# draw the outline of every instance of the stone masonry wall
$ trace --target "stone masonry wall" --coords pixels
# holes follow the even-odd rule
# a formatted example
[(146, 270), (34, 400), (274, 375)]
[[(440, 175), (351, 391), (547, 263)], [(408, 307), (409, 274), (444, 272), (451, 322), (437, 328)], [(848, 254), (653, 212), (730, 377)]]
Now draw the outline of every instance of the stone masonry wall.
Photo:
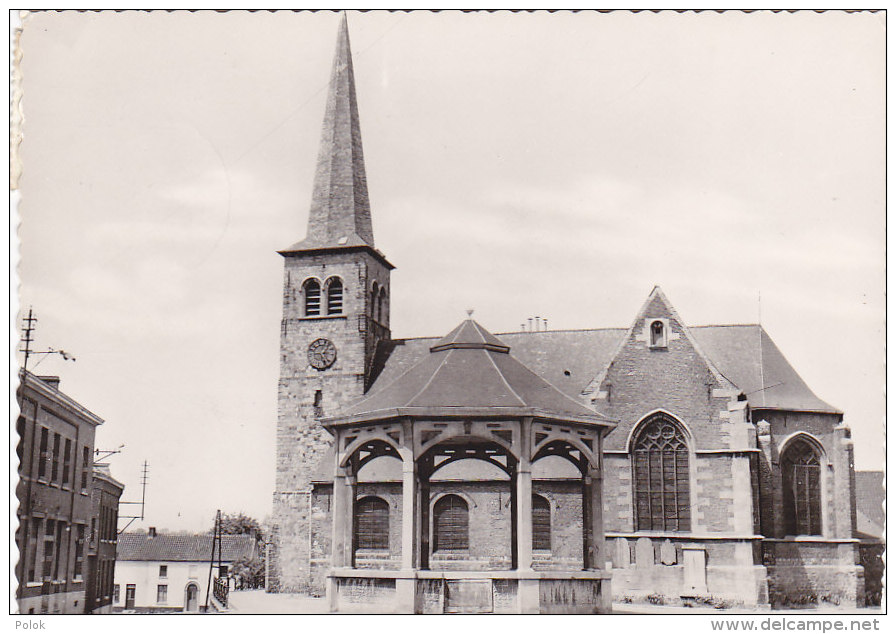
[[(467, 500), (469, 507), (469, 551), (462, 553), (433, 553), (430, 563), (433, 570), (474, 570), (509, 569), (511, 564), (510, 481), (459, 482), (436, 481), (431, 484), (431, 505), (443, 494), (459, 494)], [(562, 568), (580, 568), (582, 564), (582, 493), (580, 481), (534, 481), (533, 491), (549, 500), (551, 508), (551, 553), (535, 551), (534, 566), (539, 569)], [(387, 501), (390, 509), (390, 526), (389, 552), (356, 550), (356, 566), (360, 568), (400, 569), (401, 547), (401, 482), (362, 482), (357, 485), (357, 499), (372, 494)], [(315, 484), (311, 512), (313, 530), (311, 538), (312, 568), (310, 592), (318, 594), (324, 591), (327, 570), (329, 565), (332, 518), (330, 508), (332, 484)]]
[[(278, 396), (276, 479), (274, 498), (274, 543), (268, 589), (275, 591), (306, 591), (310, 583), (311, 543), (310, 535), (311, 507), (310, 493), (312, 477), (321, 467), (320, 462), (332, 443), (331, 435), (318, 424), (321, 417), (332, 415), (363, 396), (368, 372), (378, 339), (388, 337), (388, 299), (378, 324), (373, 322), (370, 290), (374, 280), (381, 286), (389, 287), (389, 269), (366, 251), (346, 251), (324, 254), (311, 254), (286, 257), (285, 262)], [(307, 353), (309, 345), (318, 338), (329, 339), (337, 349), (336, 361), (326, 370), (317, 370), (310, 365)], [(326, 315), (325, 281), (337, 275), (343, 282), (343, 309), (340, 315)], [(304, 282), (313, 276), (322, 284), (321, 316), (305, 316)]]

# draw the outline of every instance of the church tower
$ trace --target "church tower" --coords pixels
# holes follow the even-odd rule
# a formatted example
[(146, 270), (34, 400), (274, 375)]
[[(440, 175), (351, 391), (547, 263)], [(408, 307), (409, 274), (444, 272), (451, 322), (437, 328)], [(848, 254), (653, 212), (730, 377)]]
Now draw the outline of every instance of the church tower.
[(278, 253), (284, 257), (283, 317), (280, 328), (280, 355), (273, 552), (269, 556), (269, 588), (279, 591), (301, 591), (309, 588), (312, 556), (310, 492), (312, 479), (331, 444), (331, 436), (319, 425), (319, 419), (362, 397), (369, 383), (373, 359), (378, 343), (389, 339), (390, 271), (394, 268), (374, 245), (347, 22), (344, 14), (339, 30), (331, 76), (305, 239)]

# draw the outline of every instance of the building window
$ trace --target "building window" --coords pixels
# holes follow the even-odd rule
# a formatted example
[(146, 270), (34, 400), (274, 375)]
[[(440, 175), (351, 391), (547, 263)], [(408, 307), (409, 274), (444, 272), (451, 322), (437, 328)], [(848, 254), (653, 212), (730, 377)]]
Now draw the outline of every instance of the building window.
[(667, 345), (666, 338), (666, 328), (662, 320), (654, 320), (650, 325), (650, 345), (653, 347), (664, 347)]
[(690, 531), (689, 476), (689, 458), (686, 440), (682, 428), (670, 417), (660, 413), (644, 423), (633, 444), (634, 482), (635, 488), (634, 492), (637, 530), (674, 531)]
[(157, 603), (162, 604), (167, 603), (167, 595), (168, 585), (157, 585)]
[(43, 542), (43, 554), (42, 581), (52, 581), (53, 567), (55, 556), (55, 546), (56, 522), (48, 518), (45, 523), (45, 528)]
[(323, 405), (323, 401), (322, 390), (316, 390), (314, 395), (313, 404), (314, 418), (322, 418), (324, 414)]
[(550, 505), (547, 499), (539, 495), (533, 495), (532, 500), (533, 545), (532, 546), (533, 550), (551, 551), (551, 512)]
[(86, 492), (88, 488), (89, 473), (91, 456), (90, 455), (90, 450), (89, 446), (84, 446), (82, 449), (81, 483), (81, 488), (82, 492)]
[(305, 316), (316, 316), (320, 315), (321, 305), (321, 289), (320, 284), (316, 279), (311, 279), (306, 281), (303, 287), (303, 291), (305, 300)]
[(167, 575), (168, 569), (167, 565), (160, 565), (159, 570), (159, 578), (163, 578), (163, 579), (167, 578)]
[(784, 511), (786, 531), (788, 535), (821, 535), (820, 461), (818, 453), (811, 443), (798, 438), (786, 449), (781, 459), (781, 465), (783, 477)]
[(114, 584), (113, 589), (113, 602), (116, 603), (120, 603), (120, 584)]
[(31, 518), (31, 533), (29, 541), (30, 557), (28, 564), (28, 570), (26, 576), (27, 582), (31, 583), (35, 582), (36, 573), (38, 561), (37, 554), (40, 537), (40, 529), (41, 519), (37, 518)]
[(380, 318), (378, 310), (377, 311), (379, 292), (379, 287), (376, 281), (372, 286), (370, 300), (370, 306), (371, 316), (373, 320), (379, 322)]
[(84, 543), (85, 537), (85, 525), (81, 524), (77, 524), (77, 530), (74, 537), (75, 541), (75, 556), (74, 569), (73, 573), (76, 580), (82, 578), (83, 574)]
[(385, 324), (386, 320), (387, 322), (386, 315), (385, 303), (386, 295), (386, 291), (385, 287), (381, 287), (379, 292), (377, 301), (378, 305), (379, 322)]
[(48, 436), (49, 432), (47, 428), (41, 428), (40, 447), (40, 452), (38, 470), (38, 479), (42, 480), (46, 479), (49, 456), (48, 451)]
[(338, 278), (331, 278), (327, 284), (327, 314), (332, 315), (343, 314), (343, 286), (342, 281)]
[(54, 434), (54, 439), (51, 465), (52, 463), (52, 470), (50, 480), (52, 482), (56, 482), (59, 477), (59, 467), (61, 452), (61, 438), (60, 434)]
[(68, 528), (67, 524), (62, 521), (56, 521), (56, 535), (55, 542), (57, 550), (54, 563), (53, 576), (53, 580), (63, 580), (67, 571), (67, 558), (68, 553), (63, 551), (63, 531)]
[(433, 551), (452, 551), (467, 550), (469, 546), (468, 527), (468, 507), (464, 499), (456, 495), (445, 495), (436, 502), (433, 511), (434, 520), (433, 525)]
[(389, 549), (389, 507), (386, 501), (377, 497), (366, 497), (357, 502), (355, 514), (356, 543), (357, 549)]
[(66, 437), (64, 447), (63, 461), (62, 484), (64, 488), (68, 486), (72, 478), (71, 470), (72, 454), (72, 441)]

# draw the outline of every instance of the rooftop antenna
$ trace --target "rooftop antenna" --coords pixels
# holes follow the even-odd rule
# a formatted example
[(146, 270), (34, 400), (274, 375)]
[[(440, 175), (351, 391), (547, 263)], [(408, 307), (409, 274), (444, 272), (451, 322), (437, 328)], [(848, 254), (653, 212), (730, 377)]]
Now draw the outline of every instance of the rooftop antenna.
[(148, 482), (148, 461), (144, 460), (141, 477), (142, 489), (142, 496), (140, 502), (120, 501), (119, 504), (127, 504), (134, 505), (139, 504), (140, 508), (139, 515), (120, 515), (118, 519), (126, 519), (131, 520), (117, 533), (119, 534), (123, 533), (133, 522), (139, 519), (141, 521), (145, 519), (145, 500), (146, 486)]
[(764, 369), (762, 344), (762, 329), (761, 294), (761, 288), (758, 291), (758, 323), (759, 327), (758, 330), (759, 362), (760, 384), (762, 392), (763, 405), (766, 404), (765, 394)]
[(24, 353), (23, 373), (27, 372), (28, 364), (32, 355), (45, 355), (58, 354), (65, 360), (76, 361), (76, 358), (69, 353), (63, 350), (56, 350), (50, 347), (45, 351), (34, 351), (31, 347), (34, 340), (32, 336), (38, 319), (33, 315), (33, 309), (29, 307), (28, 316), (23, 318), (23, 333), (21, 343), (24, 347), (20, 350)]

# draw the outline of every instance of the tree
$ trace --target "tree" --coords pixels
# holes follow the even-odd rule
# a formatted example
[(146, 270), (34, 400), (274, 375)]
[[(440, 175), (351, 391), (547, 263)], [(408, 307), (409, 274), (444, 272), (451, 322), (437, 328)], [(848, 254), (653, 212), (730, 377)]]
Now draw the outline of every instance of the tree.
[[(238, 588), (256, 588), (264, 586), (266, 532), (259, 521), (241, 512), (236, 513), (222, 513), (220, 527), (222, 535), (250, 535), (254, 537), (256, 544), (256, 553), (254, 557), (243, 557), (233, 562), (230, 571), (230, 575), (237, 583)], [(214, 525), (209, 532), (214, 534)]]
[[(222, 513), (221, 518), (221, 530), (222, 534), (233, 535), (244, 534), (253, 535), (258, 543), (264, 542), (264, 532), (260, 523), (255, 519), (240, 512), (238, 513)], [(214, 527), (211, 528), (210, 533), (214, 533)]]

